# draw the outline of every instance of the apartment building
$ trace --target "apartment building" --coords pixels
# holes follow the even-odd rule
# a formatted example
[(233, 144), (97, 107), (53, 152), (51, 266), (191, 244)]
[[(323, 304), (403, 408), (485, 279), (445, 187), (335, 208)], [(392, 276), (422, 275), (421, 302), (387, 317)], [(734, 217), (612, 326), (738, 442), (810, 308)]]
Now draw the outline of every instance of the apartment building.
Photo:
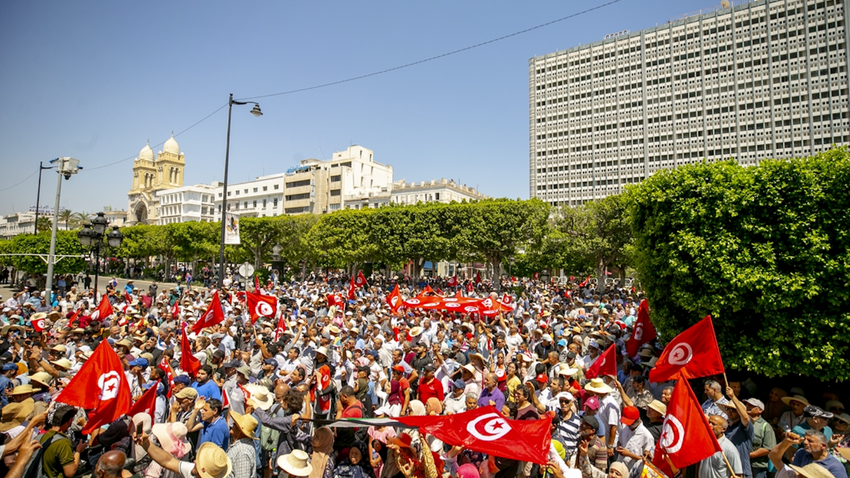
[(162, 225), (172, 223), (178, 223), (194, 221), (205, 222), (213, 222), (215, 218), (215, 197), (218, 184), (214, 182), (212, 185), (200, 184), (192, 186), (183, 186), (176, 188), (156, 191), (156, 195), (158, 199), (157, 214), (157, 224)]
[(743, 165), (754, 165), (761, 159), (806, 156), (849, 142), (847, 68), (850, 51), (849, 20), (850, 0), (724, 0), (723, 5), (683, 16), (639, 32), (625, 31), (607, 35), (603, 40), (529, 59), (530, 195), (555, 205), (575, 205), (621, 192), (626, 184), (637, 183), (659, 170), (704, 160), (711, 161), (733, 157)]
[[(253, 180), (245, 182), (228, 184), (227, 193), (227, 210), (236, 213), (243, 217), (256, 217), (277, 216), (284, 213), (284, 173), (277, 173), (272, 175), (260, 176)], [(215, 188), (214, 207), (214, 221), (219, 221), (221, 217), (221, 210), (223, 195), (223, 183), (216, 182), (212, 184)]]

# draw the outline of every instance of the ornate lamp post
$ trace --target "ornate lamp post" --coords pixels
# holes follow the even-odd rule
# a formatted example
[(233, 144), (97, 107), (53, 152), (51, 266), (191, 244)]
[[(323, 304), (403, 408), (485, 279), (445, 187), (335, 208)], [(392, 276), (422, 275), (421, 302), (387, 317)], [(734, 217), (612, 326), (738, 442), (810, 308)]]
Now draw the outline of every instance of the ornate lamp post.
[(112, 231), (106, 233), (106, 229), (109, 223), (104, 216), (104, 212), (98, 212), (96, 217), (91, 220), (91, 223), (85, 224), (81, 230), (77, 234), (81, 244), (84, 248), (88, 248), (95, 256), (95, 276), (94, 287), (95, 299), (97, 299), (97, 294), (99, 271), (99, 264), (101, 249), (106, 247), (117, 248), (121, 246), (124, 237), (117, 226), (113, 226)]

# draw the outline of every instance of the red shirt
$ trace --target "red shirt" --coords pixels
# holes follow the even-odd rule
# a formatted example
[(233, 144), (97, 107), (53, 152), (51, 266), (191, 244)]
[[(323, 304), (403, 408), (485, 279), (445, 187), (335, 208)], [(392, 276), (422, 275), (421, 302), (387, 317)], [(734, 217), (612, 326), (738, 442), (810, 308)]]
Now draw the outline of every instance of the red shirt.
[(346, 407), (343, 411), (341, 418), (363, 418), (363, 407), (360, 401), (355, 400), (353, 404)]
[(433, 378), (428, 384), (421, 381), (418, 388), (419, 398), (420, 402), (427, 403), (428, 398), (435, 397), (441, 402), (444, 402), (444, 393), (442, 383), (435, 378)]

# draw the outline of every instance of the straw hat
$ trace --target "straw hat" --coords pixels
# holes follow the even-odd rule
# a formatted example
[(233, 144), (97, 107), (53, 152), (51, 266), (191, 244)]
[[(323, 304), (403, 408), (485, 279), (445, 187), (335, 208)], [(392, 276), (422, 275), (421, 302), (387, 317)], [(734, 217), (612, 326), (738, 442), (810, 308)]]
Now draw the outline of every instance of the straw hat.
[(834, 478), (831, 472), (823, 466), (816, 463), (812, 463), (803, 467), (788, 465), (800, 475), (806, 478)]
[(6, 432), (16, 427), (21, 426), (26, 419), (33, 413), (34, 407), (34, 403), (31, 399), (26, 401), (17, 403), (11, 403), (2, 408), (2, 416), (0, 416), (0, 432)]
[(23, 385), (15, 386), (12, 392), (7, 392), (7, 395), (20, 395), (29, 393), (33, 393), (41, 389), (34, 389), (31, 384), (27, 384)]
[(320, 346), (315, 352), (316, 354), (320, 354), (326, 356), (324, 357), (328, 357), (328, 351), (326, 347), (322, 346)]
[(410, 334), (412, 337), (416, 337), (420, 335), (424, 332), (423, 328), (419, 326), (417, 326), (410, 329)]
[(72, 364), (69, 359), (63, 358), (56, 361), (52, 361), (51, 363), (56, 366), (60, 367), (66, 370), (70, 370), (72, 366)]
[(47, 314), (43, 312), (39, 312), (30, 316), (29, 320), (32, 322), (47, 318)]
[(291, 453), (278, 457), (277, 463), (279, 467), (289, 474), (298, 477), (304, 477), (309, 476), (312, 472), (312, 467), (308, 462), (308, 457), (307, 453), (301, 450), (293, 450)]
[(170, 453), (176, 442), (179, 447), (181, 443), (184, 450), (184, 456), (192, 449), (191, 444), (187, 439), (187, 435), (188, 431), (186, 425), (180, 422), (174, 422), (172, 423), (163, 423), (154, 425), (151, 432), (158, 440), (162, 448)]
[(60, 345), (56, 345), (49, 350), (54, 351), (60, 353), (65, 353), (67, 352), (67, 348), (63, 345), (59, 344)]
[(783, 403), (790, 406), (790, 402), (792, 401), (796, 401), (803, 404), (804, 406), (808, 406), (809, 404), (808, 400), (804, 397), (800, 395), (792, 395), (794, 396), (790, 396), (782, 397), (781, 399)]
[(600, 378), (595, 378), (585, 385), (585, 389), (592, 392), (602, 394), (607, 394), (612, 392), (613, 390), (611, 387), (604, 383), (604, 381)]
[(667, 407), (664, 403), (657, 400), (653, 400), (648, 406), (648, 408), (650, 408), (654, 410), (662, 415), (666, 415), (666, 411)]
[(273, 405), (274, 397), (270, 394), (268, 389), (266, 387), (250, 384), (245, 387), (251, 395), (251, 399), (255, 402), (255, 406), (265, 411), (269, 409)]
[(559, 366), (558, 374), (561, 375), (567, 376), (571, 376), (578, 372), (578, 369), (569, 367), (567, 364), (563, 363), (562, 362)]
[(230, 416), (239, 428), (247, 437), (256, 440), (260, 440), (254, 434), (256, 428), (258, 423), (256, 419), (252, 415), (246, 414), (243, 415), (231, 410), (230, 412)]
[(658, 357), (653, 356), (649, 361), (650, 362), (641, 363), (641, 365), (647, 368), (654, 368), (658, 360)]
[(128, 340), (128, 339), (125, 338), (120, 340), (115, 344), (117, 345), (124, 346), (128, 348), (129, 349), (133, 347), (133, 343)]
[(45, 372), (38, 372), (31, 376), (30, 381), (33, 382), (39, 382), (35, 385), (42, 385), (45, 387), (49, 386), (53, 379), (53, 378), (49, 373)]
[(232, 463), (225, 451), (218, 446), (210, 442), (205, 442), (199, 447), (195, 461), (197, 471), (201, 478), (223, 478), (231, 474), (232, 467)]

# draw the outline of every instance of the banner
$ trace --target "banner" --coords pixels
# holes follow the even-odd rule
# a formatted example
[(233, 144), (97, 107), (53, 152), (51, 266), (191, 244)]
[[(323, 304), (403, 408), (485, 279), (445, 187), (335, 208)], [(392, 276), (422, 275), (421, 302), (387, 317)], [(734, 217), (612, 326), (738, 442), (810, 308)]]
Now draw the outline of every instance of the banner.
[(227, 245), (241, 245), (239, 227), (239, 216), (233, 213), (225, 212), (225, 218), (226, 224), (225, 228), (224, 243)]

